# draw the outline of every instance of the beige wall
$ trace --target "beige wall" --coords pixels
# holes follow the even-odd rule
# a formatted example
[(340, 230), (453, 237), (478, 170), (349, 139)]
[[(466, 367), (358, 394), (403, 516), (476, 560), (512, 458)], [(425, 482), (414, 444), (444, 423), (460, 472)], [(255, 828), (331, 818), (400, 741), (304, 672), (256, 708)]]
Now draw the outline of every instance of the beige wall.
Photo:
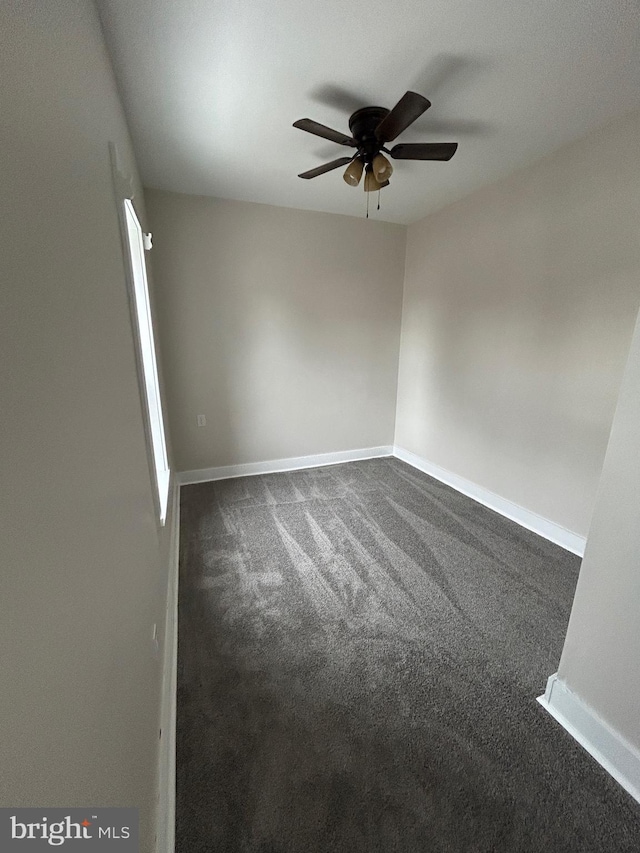
[(161, 643), (165, 617), (168, 529), (158, 531), (147, 459), (108, 143), (115, 140), (128, 170), (135, 173), (128, 135), (93, 4), (87, 0), (10, 0), (0, 6), (0, 133), (1, 181), (0, 398), (2, 402), (0, 542), (0, 806), (133, 806), (141, 809), (144, 852), (152, 849), (157, 763), (161, 662), (152, 649), (152, 624), (158, 623)]
[(582, 566), (559, 670), (559, 677), (607, 722), (635, 747), (640, 750), (640, 381), (640, 319), (637, 324), (616, 410), (593, 515), (589, 538)]
[[(145, 192), (154, 240), (154, 259), (172, 438), (178, 469), (187, 470), (391, 444), (393, 439), (405, 240), (404, 227), (356, 218), (149, 190)], [(197, 414), (206, 414), (207, 428), (197, 428)]]
[(640, 114), (634, 114), (558, 151), (554, 155), (409, 227), (408, 236), (395, 443), (581, 535), (587, 532), (621, 378), (640, 297), (640, 171), (637, 160)]

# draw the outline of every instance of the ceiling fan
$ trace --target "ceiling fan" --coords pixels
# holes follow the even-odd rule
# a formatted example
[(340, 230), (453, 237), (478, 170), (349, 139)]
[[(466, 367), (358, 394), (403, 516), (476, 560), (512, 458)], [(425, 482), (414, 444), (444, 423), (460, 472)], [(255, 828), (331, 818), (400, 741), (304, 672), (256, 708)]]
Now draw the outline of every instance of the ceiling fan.
[(357, 150), (351, 157), (342, 157), (300, 174), (299, 178), (310, 179), (346, 165), (343, 177), (346, 183), (358, 187), (364, 171), (365, 176), (364, 187), (365, 192), (376, 191), (388, 185), (393, 169), (385, 154), (394, 159), (417, 160), (450, 160), (457, 148), (457, 143), (399, 143), (388, 149), (385, 144), (394, 140), (431, 106), (430, 100), (417, 93), (408, 90), (391, 110), (375, 106), (363, 107), (352, 114), (349, 119), (349, 127), (352, 137), (307, 118), (294, 122), (294, 127)]

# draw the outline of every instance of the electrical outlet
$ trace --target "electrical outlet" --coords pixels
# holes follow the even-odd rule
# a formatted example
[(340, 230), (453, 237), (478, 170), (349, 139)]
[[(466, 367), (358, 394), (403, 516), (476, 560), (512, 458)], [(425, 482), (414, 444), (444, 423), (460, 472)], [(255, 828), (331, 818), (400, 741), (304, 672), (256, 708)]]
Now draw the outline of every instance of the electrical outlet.
[(201, 414), (197, 415), (197, 423), (198, 427), (205, 427), (206, 425), (206, 417), (204, 414)]

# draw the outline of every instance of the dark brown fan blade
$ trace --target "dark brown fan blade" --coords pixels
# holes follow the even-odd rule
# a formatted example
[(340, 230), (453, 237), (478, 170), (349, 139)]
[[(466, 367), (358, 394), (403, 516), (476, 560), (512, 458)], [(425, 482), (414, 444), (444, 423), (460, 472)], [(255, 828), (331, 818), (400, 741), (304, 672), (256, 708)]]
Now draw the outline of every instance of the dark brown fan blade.
[(392, 141), (398, 136), (432, 105), (430, 101), (417, 93), (408, 90), (376, 128), (376, 137), (383, 142)]
[(446, 161), (450, 160), (456, 151), (459, 143), (427, 143), (407, 144), (400, 143), (392, 148), (389, 152), (390, 156), (395, 159), (422, 160), (437, 160)]
[(313, 134), (330, 140), (342, 145), (355, 147), (356, 143), (354, 139), (340, 132), (323, 125), (308, 118), (304, 118), (294, 122), (293, 127), (300, 129)]
[(350, 163), (353, 158), (347, 157), (343, 157), (322, 165), (306, 172), (299, 174), (298, 177), (306, 179), (310, 179)]

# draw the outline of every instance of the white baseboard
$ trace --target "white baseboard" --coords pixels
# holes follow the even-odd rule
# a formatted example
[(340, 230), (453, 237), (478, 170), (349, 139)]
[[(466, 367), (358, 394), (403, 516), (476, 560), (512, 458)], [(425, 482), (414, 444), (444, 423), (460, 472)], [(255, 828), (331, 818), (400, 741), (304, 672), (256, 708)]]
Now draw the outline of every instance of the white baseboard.
[(353, 450), (217, 467), (180, 472), (178, 482), (182, 485), (213, 481), (230, 478), (282, 472), (330, 465), (366, 459), (383, 457), (392, 455), (440, 481), (526, 528), (579, 556), (584, 556), (585, 538), (466, 479), (444, 469), (398, 446), (382, 446)]
[(174, 853), (175, 845), (176, 771), (176, 723), (177, 701), (177, 661), (178, 621), (177, 616), (178, 594), (179, 528), (180, 515), (179, 483), (175, 482), (173, 489), (172, 515), (169, 554), (166, 615), (165, 624), (160, 722), (161, 733), (159, 745), (158, 792), (156, 823), (156, 853)]
[(178, 476), (181, 485), (191, 484), (252, 475), (276, 473), (315, 467), (321, 467), (353, 461), (390, 456), (394, 453), (392, 446), (381, 446), (368, 448), (273, 460), (268, 461), (225, 466), (181, 472)]
[(417, 455), (398, 446), (394, 446), (392, 455), (473, 499), (481, 504), (567, 550), (582, 557), (584, 553), (586, 538), (575, 533), (480, 486), (432, 463)]
[(640, 802), (640, 753), (603, 720), (559, 679), (557, 673), (549, 677), (545, 694), (537, 700), (598, 763), (638, 802)]

